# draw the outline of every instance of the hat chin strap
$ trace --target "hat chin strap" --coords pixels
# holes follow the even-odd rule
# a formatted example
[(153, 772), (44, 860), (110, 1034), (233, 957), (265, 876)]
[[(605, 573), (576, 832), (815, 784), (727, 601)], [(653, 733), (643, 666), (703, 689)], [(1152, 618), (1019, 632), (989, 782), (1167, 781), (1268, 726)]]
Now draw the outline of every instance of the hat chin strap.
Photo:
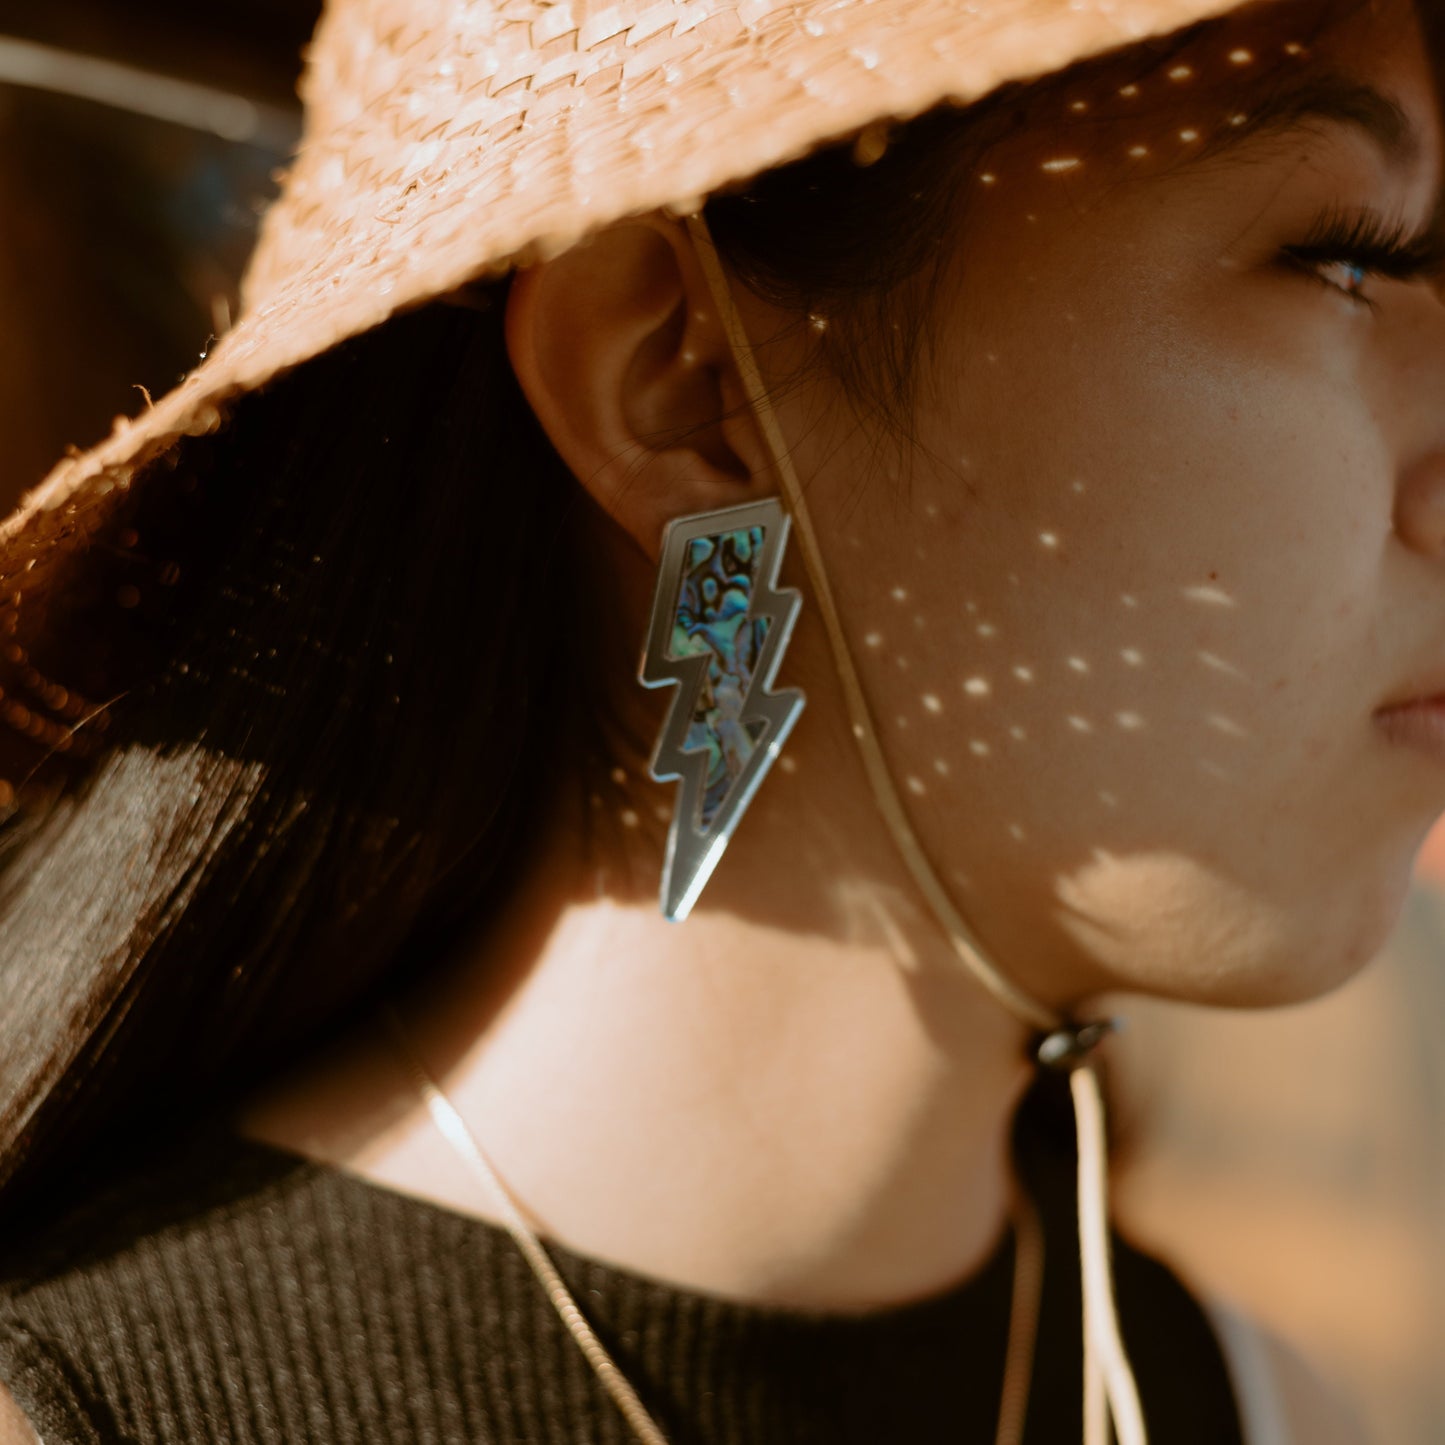
[(683, 217), (723, 324), (749, 401), (769, 449), (828, 640), (854, 737), (876, 803), (907, 867), (962, 965), (1011, 1015), (1044, 1037), (1036, 1052), (1040, 1065), (1069, 1070), (1079, 1148), (1078, 1203), (1084, 1309), (1084, 1445), (1108, 1445), (1111, 1417), (1121, 1445), (1148, 1445), (1137, 1390), (1121, 1339), (1114, 1297), (1108, 1228), (1107, 1162), (1102, 1091), (1089, 1055), (1111, 1026), (1095, 1023), (1079, 1025), (1025, 992), (995, 965), (945, 889), (917, 839), (885, 759), (830, 586), (801, 485), (757, 367), (752, 348), (701, 211)]

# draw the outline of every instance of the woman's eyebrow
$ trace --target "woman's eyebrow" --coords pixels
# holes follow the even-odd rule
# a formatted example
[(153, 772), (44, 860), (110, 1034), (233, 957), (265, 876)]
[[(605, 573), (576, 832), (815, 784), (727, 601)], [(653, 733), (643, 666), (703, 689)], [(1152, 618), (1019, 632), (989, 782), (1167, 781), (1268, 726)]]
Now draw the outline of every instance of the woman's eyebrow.
[(1355, 130), (1375, 143), (1393, 170), (1409, 171), (1418, 161), (1423, 149), (1422, 138), (1410, 116), (1398, 102), (1368, 82), (1340, 72), (1313, 72), (1272, 92), (1252, 108), (1233, 118), (1231, 123), (1216, 131), (1206, 151), (1215, 156), (1251, 139), (1282, 134), (1314, 120), (1323, 120)]

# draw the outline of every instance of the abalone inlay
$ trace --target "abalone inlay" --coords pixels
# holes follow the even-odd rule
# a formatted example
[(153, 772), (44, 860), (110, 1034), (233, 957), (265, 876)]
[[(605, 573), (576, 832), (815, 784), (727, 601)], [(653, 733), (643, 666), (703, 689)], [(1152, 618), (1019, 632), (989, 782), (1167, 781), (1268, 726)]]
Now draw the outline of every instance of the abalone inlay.
[(706, 677), (697, 698), (682, 751), (707, 753), (707, 775), (700, 806), (699, 831), (706, 832), (768, 728), (765, 718), (744, 719), (756, 667), (772, 619), (750, 615), (766, 528), (754, 526), (690, 540), (676, 600), (669, 651), (674, 658), (704, 655), (707, 659)]

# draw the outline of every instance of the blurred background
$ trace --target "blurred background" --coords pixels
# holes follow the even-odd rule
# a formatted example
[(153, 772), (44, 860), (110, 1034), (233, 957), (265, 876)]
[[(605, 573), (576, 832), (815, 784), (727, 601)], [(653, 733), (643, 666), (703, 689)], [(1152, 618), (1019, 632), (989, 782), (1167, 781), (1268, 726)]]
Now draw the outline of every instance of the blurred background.
[(1115, 1056), (1115, 1092), (1123, 1150), (1114, 1191), (1118, 1216), (1127, 1233), (1172, 1261), (1183, 1276), (1270, 1327), (1358, 1401), (1371, 1445), (1438, 1445), (1445, 1437), (1445, 1374), (1441, 1368), (1445, 1321), (1445, 1032), (1445, 833), (1438, 828), (1417, 863), (1415, 886), (1395, 936), (1372, 967), (1341, 991), (1307, 1006), (1261, 1013), (1201, 1010), (1131, 998), (1117, 1001), (1128, 1022)]
[(19, 493), (40, 479), (68, 445), (86, 446), (105, 435), (115, 414), (133, 414), (145, 404), (140, 387), (154, 395), (168, 390), (226, 327), (235, 309), (238, 278), (254, 239), (257, 215), (274, 190), (274, 174), (294, 146), (299, 117), (294, 88), (303, 46), (314, 24), (320, 0), (210, 0), (204, 5), (168, 0), (50, 0), (44, 4), (0, 0), (0, 436), (0, 501), (7, 511)]
[[(1121, 1222), (1204, 1290), (1235, 1302), (1274, 1328), (1356, 1396), (1378, 1445), (1438, 1445), (1445, 1437), (1445, 1379), (1438, 1342), (1445, 1337), (1445, 1156), (1440, 1134), (1445, 1094), (1445, 830), (1421, 854), (1416, 888), (1396, 936), (1373, 969), (1338, 994), (1304, 1008), (1249, 1016), (1122, 1000), (1130, 1025), (1114, 1052), (1121, 1150), (1116, 1199)], [(230, 324), (257, 221), (298, 133), (294, 83), (319, 5), (310, 0), (50, 0), (45, 6), (0, 0), (0, 429), (0, 501), (7, 511), (68, 447), (88, 445), (178, 380)]]

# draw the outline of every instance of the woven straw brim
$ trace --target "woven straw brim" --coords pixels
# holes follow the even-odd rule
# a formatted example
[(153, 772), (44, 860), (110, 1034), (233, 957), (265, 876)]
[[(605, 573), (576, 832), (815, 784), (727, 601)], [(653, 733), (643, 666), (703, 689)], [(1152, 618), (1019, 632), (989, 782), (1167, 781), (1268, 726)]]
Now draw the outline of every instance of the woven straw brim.
[(298, 159), (266, 219), (239, 323), (179, 387), (89, 451), (64, 462), (0, 526), (0, 537), (11, 543), (43, 515), (68, 531), (57, 511), (128, 487), (137, 470), (185, 436), (215, 431), (229, 400), (404, 309), (479, 278), (561, 251), (606, 223), (658, 208), (690, 209), (706, 195), (887, 119), (908, 118), (945, 101), (969, 104), (1007, 81), (1037, 78), (1085, 58), (1236, 8), (1237, 0), (695, 0), (610, 5), (470, 0), (337, 0), (317, 30), (303, 87), (308, 127)]

